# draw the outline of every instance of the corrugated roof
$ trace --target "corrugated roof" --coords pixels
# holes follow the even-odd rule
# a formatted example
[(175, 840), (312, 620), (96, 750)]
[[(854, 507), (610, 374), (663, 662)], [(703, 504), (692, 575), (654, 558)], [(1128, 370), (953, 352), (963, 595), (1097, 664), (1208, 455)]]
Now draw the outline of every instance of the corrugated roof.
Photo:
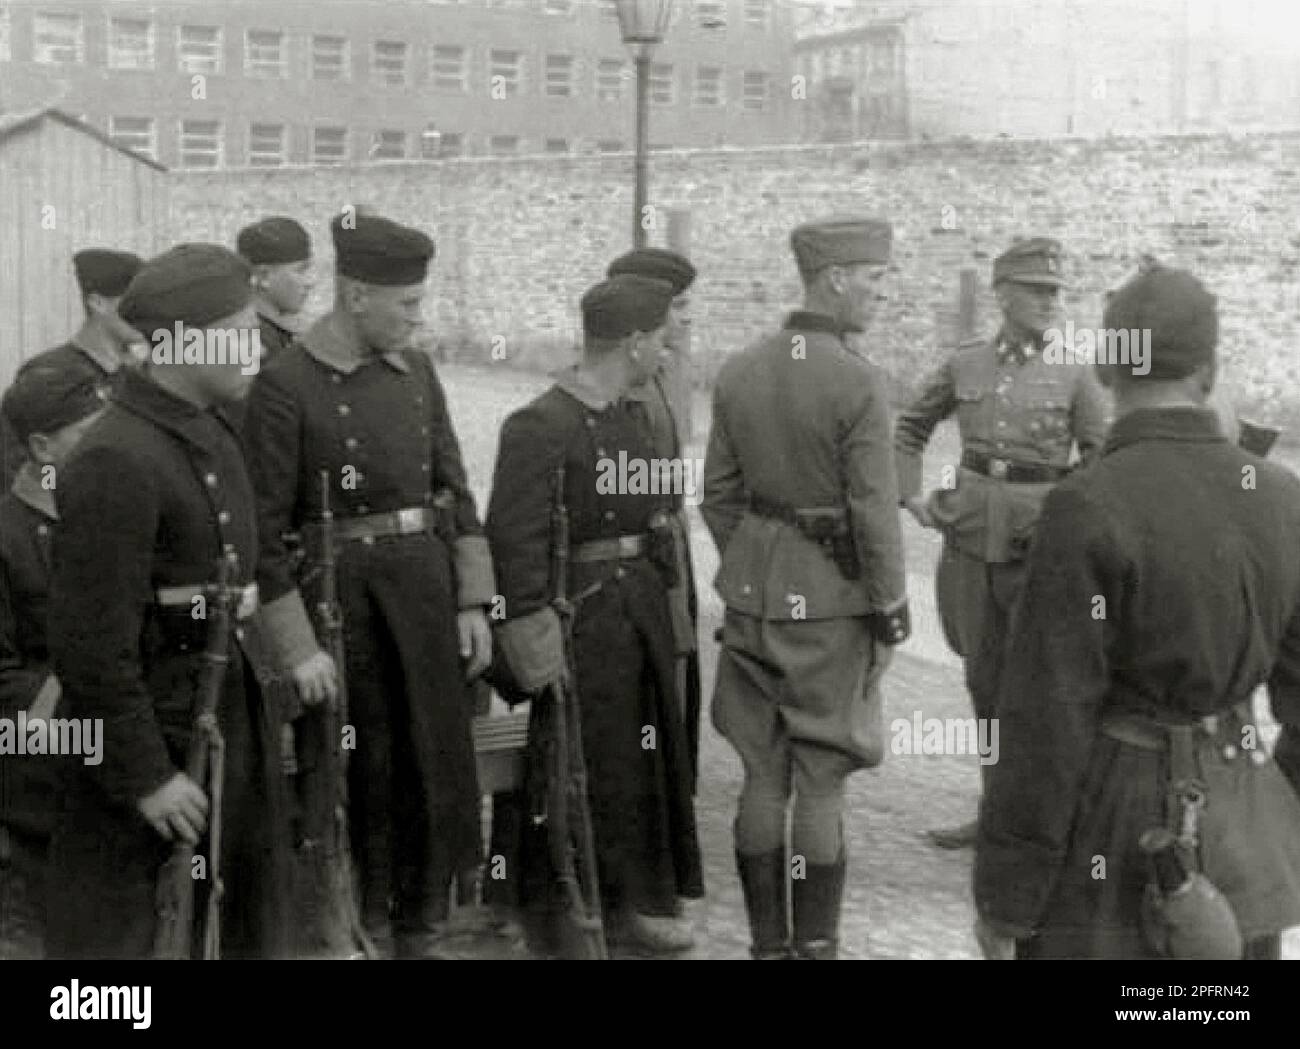
[(49, 107), (25, 113), (0, 114), (0, 146), (7, 139), (47, 119), (55, 120), (69, 127), (90, 135), (108, 147), (157, 170), (165, 172), (167, 168), (153, 160), (123, 147), (97, 128), (55, 107)]

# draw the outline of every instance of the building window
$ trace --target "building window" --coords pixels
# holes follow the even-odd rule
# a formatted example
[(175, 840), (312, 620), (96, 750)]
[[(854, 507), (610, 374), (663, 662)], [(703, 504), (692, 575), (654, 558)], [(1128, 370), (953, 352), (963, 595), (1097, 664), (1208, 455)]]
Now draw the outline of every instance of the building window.
[(464, 92), (468, 87), (466, 52), (464, 47), (453, 45), (435, 45), (431, 51), (431, 79), (434, 88), (441, 91)]
[(695, 21), (697, 28), (712, 29), (726, 27), (726, 0), (695, 0)]
[(596, 145), (597, 151), (606, 153), (617, 152), (622, 152), (624, 149), (623, 144), (617, 140), (599, 140)]
[(152, 69), (155, 64), (155, 40), (153, 23), (147, 20), (111, 18), (109, 22), (108, 67), (116, 69)]
[(759, 111), (766, 109), (768, 97), (768, 73), (761, 71), (745, 71), (743, 78), (743, 84), (742, 105), (744, 109)]
[(150, 117), (126, 117), (112, 116), (109, 120), (109, 135), (117, 145), (156, 160), (156, 136), (154, 119)]
[(501, 155), (517, 153), (520, 147), (520, 137), (515, 135), (495, 135), (490, 138), (489, 147), (491, 153)]
[(407, 58), (408, 50), (406, 42), (378, 40), (374, 42), (373, 63), (373, 76), (378, 82), (391, 86), (404, 86), (407, 82)]
[(768, 25), (770, 14), (770, 0), (744, 0), (744, 19), (747, 24), (764, 27)]
[(674, 87), (673, 66), (668, 64), (651, 63), (648, 84), (648, 92), (651, 103), (658, 105), (672, 105), (674, 101)]
[(572, 56), (548, 55), (545, 61), (545, 94), (549, 97), (571, 97), (574, 93), (574, 60)]
[(375, 133), (374, 140), (371, 149), (371, 158), (378, 160), (399, 160), (406, 159), (406, 144), (407, 136), (405, 132), (400, 130), (380, 130)]
[(596, 74), (596, 96), (601, 101), (621, 101), (624, 95), (627, 76), (625, 62), (620, 59), (600, 59), (597, 65)]
[(0, 61), (10, 61), (12, 56), (11, 43), (11, 25), (10, 10), (6, 5), (0, 8)]
[(494, 49), (489, 52), (490, 75), (489, 86), (495, 93), (499, 84), (503, 87), (505, 96), (512, 97), (520, 94), (523, 80), (522, 67), (523, 56), (520, 51)]
[(220, 28), (211, 26), (181, 25), (178, 30), (178, 39), (177, 48), (179, 69), (183, 72), (192, 73), (221, 73), (223, 66), (222, 33)]
[(616, 21), (618, 17), (618, 13), (616, 0), (599, 0), (601, 13), (607, 19)]
[(698, 106), (720, 106), (724, 103), (723, 82), (723, 70), (718, 67), (697, 67), (694, 89), (694, 104)]
[(312, 153), (313, 164), (342, 164), (348, 159), (347, 138), (347, 128), (339, 126), (321, 126), (313, 129)]
[(202, 120), (187, 120), (181, 122), (180, 130), (179, 157), (180, 168), (217, 168), (223, 165), (223, 152), (222, 131), (220, 121)]
[(545, 141), (545, 151), (548, 153), (565, 153), (569, 152), (569, 147), (568, 140), (563, 138), (547, 138)]
[(246, 74), (252, 77), (267, 78), (284, 78), (287, 74), (287, 59), (283, 32), (267, 30), (248, 30), (246, 36), (245, 67)]
[(556, 15), (567, 15), (571, 13), (573, 9), (573, 0), (542, 0), (544, 10), (547, 14)]
[(896, 56), (897, 52), (892, 40), (875, 41), (870, 44), (868, 52), (871, 74), (876, 77), (889, 78), (893, 76), (895, 72)]
[(248, 165), (253, 166), (281, 166), (286, 162), (285, 129), (284, 124), (264, 123), (250, 123), (248, 155)]
[(314, 80), (346, 80), (350, 78), (350, 51), (348, 41), (345, 37), (313, 35), (312, 39), (311, 74)]
[(463, 133), (442, 133), (440, 144), (440, 154), (444, 157), (462, 156), (465, 151), (465, 141)]
[(33, 57), (36, 62), (48, 64), (84, 63), (84, 32), (81, 16), (73, 14), (38, 14), (34, 18), (34, 42)]

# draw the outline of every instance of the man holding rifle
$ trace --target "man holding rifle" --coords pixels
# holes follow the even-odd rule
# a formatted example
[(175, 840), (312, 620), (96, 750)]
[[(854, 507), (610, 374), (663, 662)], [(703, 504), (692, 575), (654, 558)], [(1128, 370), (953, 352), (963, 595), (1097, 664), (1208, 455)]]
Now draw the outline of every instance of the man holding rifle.
[[(309, 706), (336, 699), (339, 671), (345, 670), (351, 722), (332, 745), (349, 749), (351, 848), (363, 883), (360, 907), (365, 930), (380, 950), (414, 958), (436, 953), (454, 878), (477, 867), (481, 858), (479, 797), (471, 731), (472, 702), (466, 686), (489, 662), (491, 640), (485, 612), (494, 595), (492, 568), (440, 382), (427, 356), (409, 346), (421, 323), (424, 283), (435, 247), (426, 234), (349, 206), (331, 224), (336, 258), (335, 307), (273, 360), (253, 384), (244, 430), (257, 497), (262, 558), (258, 569), (268, 625), (280, 664), (290, 668), (302, 700)], [(319, 561), (319, 528), (323, 507), (321, 472), (327, 472), (337, 558), (337, 588), (345, 629), (346, 668), (338, 668), (314, 629), (298, 580), (286, 533), (302, 534), (310, 562)]]
[[(218, 409), (242, 395), (249, 378), (236, 354), (194, 362), (193, 354), (152, 362), (143, 374), (126, 373), (106, 412), (57, 475), (55, 493), (59, 514), (49, 615), (50, 652), (69, 718), (102, 720), (102, 763), (77, 763), (51, 844), (48, 954), (53, 957), (106, 958), (148, 957), (157, 949), (156, 884), (176, 842), (196, 847), (191, 906), (200, 915), (219, 880), (221, 952), (230, 957), (283, 955), (285, 872), (279, 837), (283, 815), (275, 729), (278, 717), (264, 705), (250, 656), (256, 649), (251, 617), (255, 609), (256, 529), (253, 497), (239, 442)], [(246, 331), (256, 326), (247, 266), (225, 247), (185, 243), (148, 262), (131, 282), (118, 310), (155, 346), (158, 333), (172, 334), (177, 324), (210, 346), (212, 329)], [(217, 725), (225, 750), (209, 752), (209, 775), (197, 783), (184, 770), (194, 734), (194, 707), (201, 684), (217, 688)], [(230, 552), (238, 561), (227, 597), (232, 615), (224, 676), (203, 669), (218, 599), (210, 589), (219, 559)], [(209, 838), (220, 832), (220, 855), (210, 855)], [(191, 930), (179, 929), (177, 939), (188, 942)], [(221, 776), (220, 795), (210, 787)]]
[[(699, 898), (704, 892), (692, 797), (689, 744), (676, 693), (674, 642), (667, 597), (675, 562), (670, 496), (651, 494), (647, 472), (654, 452), (637, 410), (624, 396), (657, 369), (673, 286), (662, 281), (627, 273), (592, 287), (582, 298), (584, 349), (582, 361), (545, 393), (509, 417), (502, 430), (486, 527), (506, 605), (497, 641), (518, 685), (548, 704), (547, 690), (564, 689), (579, 717), (597, 874), (586, 881), (597, 880), (611, 941), (651, 953), (682, 951), (693, 945), (693, 932), (679, 913), (678, 897)], [(519, 871), (507, 871), (531, 917), (544, 907), (555, 877), (552, 835), (563, 834), (554, 809), (537, 804), (541, 790), (534, 786)], [(534, 784), (548, 744), (539, 715), (530, 727), (530, 779)], [(556, 551), (556, 468), (563, 468), (562, 502), (569, 527), (567, 549)], [(554, 602), (559, 585), (573, 607), (572, 653), (566, 653), (564, 618)], [(554, 579), (556, 565), (567, 565), (563, 580)]]

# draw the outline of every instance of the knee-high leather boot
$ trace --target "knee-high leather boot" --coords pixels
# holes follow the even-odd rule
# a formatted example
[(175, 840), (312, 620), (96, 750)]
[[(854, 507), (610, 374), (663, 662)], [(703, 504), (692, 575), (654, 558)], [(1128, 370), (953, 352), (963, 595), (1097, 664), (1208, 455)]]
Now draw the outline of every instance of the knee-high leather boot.
[(784, 848), (758, 855), (747, 855), (737, 851), (736, 856), (752, 938), (751, 957), (761, 960), (783, 959), (790, 957), (790, 929), (787, 911), (789, 895), (789, 873)]
[(834, 960), (837, 956), (839, 919), (848, 858), (842, 848), (839, 860), (832, 864), (807, 864), (804, 872), (805, 878), (793, 878), (794, 948), (797, 958), (815, 960)]

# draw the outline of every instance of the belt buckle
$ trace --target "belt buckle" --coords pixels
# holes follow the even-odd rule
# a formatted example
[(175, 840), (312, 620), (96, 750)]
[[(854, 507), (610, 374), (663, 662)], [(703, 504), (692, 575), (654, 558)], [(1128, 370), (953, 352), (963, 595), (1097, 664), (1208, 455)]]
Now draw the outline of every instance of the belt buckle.
[(995, 479), (1003, 480), (1007, 477), (1010, 463), (1007, 460), (999, 458), (990, 458), (989, 463), (989, 476)]
[(621, 558), (634, 558), (639, 555), (639, 537), (634, 535), (629, 536), (620, 536), (618, 540), (619, 554)]
[(424, 530), (424, 516), (421, 508), (404, 508), (397, 511), (398, 531), (404, 535), (412, 534)]

